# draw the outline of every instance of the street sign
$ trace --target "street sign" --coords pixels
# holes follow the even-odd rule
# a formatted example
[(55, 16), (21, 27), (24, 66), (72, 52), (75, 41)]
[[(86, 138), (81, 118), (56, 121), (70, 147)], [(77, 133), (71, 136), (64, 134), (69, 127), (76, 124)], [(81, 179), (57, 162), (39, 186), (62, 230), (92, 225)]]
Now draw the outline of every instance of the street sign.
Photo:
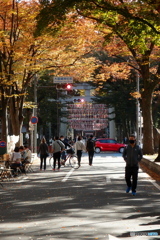
[(4, 141), (0, 141), (0, 147), (6, 147), (6, 142)]
[(37, 124), (38, 122), (38, 118), (34, 116), (30, 118), (32, 119), (29, 121), (33, 124)]
[(69, 77), (66, 76), (62, 77), (54, 77), (53, 82), (56, 83), (60, 83), (58, 84), (63, 83), (73, 83), (73, 77)]

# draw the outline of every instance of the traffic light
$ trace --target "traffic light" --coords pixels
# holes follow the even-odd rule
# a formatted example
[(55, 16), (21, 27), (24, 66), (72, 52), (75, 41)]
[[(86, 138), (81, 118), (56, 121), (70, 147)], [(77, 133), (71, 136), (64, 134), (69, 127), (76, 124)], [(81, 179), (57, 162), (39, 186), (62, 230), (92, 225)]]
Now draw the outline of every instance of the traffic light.
[(66, 84), (66, 89), (68, 90), (72, 90), (72, 85), (70, 84)]
[(72, 84), (66, 83), (68, 84), (64, 83), (66, 84), (57, 84), (56, 87), (57, 90), (69, 90), (67, 91), (72, 90), (73, 87)]
[(74, 99), (75, 104), (77, 102), (82, 103), (86, 101), (83, 99)]

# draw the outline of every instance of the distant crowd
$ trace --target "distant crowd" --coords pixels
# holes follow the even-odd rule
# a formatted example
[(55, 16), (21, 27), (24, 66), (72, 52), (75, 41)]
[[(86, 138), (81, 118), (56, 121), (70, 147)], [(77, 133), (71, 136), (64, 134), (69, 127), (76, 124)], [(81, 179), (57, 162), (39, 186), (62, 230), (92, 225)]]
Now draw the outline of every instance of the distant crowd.
[(91, 134), (90, 137), (86, 140), (87, 139), (80, 137), (82, 136), (77, 136), (73, 141), (70, 137), (69, 139), (62, 136), (58, 137), (57, 135), (53, 140), (52, 137), (49, 141), (49, 147), (46, 141), (45, 137), (43, 137), (41, 142), (39, 146), (38, 153), (40, 157), (40, 172), (42, 169), (46, 170), (46, 159), (49, 155), (49, 153), (52, 153), (53, 155), (53, 171), (55, 171), (56, 167), (56, 162), (58, 162), (58, 166), (57, 170), (60, 171), (61, 164), (60, 161), (61, 158), (64, 162), (65, 164), (66, 158), (66, 150), (70, 148), (73, 148), (77, 157), (79, 167), (81, 166), (81, 162), (82, 152), (84, 151), (88, 152), (89, 160), (89, 164), (91, 167), (93, 159), (95, 143), (94, 138)]

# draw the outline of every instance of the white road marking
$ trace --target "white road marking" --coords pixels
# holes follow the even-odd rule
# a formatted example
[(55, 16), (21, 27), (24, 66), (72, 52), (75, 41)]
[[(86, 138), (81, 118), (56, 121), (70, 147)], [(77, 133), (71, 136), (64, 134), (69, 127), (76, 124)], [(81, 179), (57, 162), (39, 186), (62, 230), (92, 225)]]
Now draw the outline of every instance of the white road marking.
[(119, 238), (113, 236), (109, 234), (108, 233), (109, 240), (118, 240)]
[(62, 180), (62, 182), (63, 182), (67, 181), (70, 176), (75, 169), (73, 167), (66, 175)]

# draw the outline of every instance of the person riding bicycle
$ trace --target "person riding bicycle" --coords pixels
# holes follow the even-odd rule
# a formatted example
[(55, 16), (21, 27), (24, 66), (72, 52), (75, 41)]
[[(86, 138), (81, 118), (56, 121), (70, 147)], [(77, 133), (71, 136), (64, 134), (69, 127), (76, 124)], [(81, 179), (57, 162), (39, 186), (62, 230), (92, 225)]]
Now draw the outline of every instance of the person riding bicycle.
[[(59, 140), (65, 145), (65, 149), (67, 149), (67, 147), (71, 148), (72, 147), (68, 142), (66, 137), (65, 139), (63, 135), (61, 135)], [(64, 164), (66, 160), (66, 153), (64, 150), (61, 154), (61, 159), (64, 160)]]

